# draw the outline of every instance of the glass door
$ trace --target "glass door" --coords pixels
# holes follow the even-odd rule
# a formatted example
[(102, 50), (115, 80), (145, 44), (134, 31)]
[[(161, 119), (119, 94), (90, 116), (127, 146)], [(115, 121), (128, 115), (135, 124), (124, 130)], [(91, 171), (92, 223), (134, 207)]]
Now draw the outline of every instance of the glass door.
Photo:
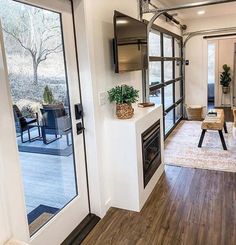
[(149, 35), (149, 85), (145, 80), (145, 84), (148, 92), (146, 96), (146, 100), (153, 102), (156, 104), (162, 104), (164, 109), (164, 133), (166, 138), (169, 135), (178, 123), (183, 117), (183, 83), (182, 64), (183, 60), (182, 53), (182, 37), (168, 31), (155, 25), (153, 25), (152, 29)]
[(23, 184), (25, 205), (28, 225), (18, 229), (28, 229), (29, 238), (27, 242), (31, 241), (30, 244), (50, 244), (60, 244), (86, 216), (89, 212), (88, 194), (87, 187), (83, 133), (76, 130), (76, 124), (83, 123), (75, 118), (74, 104), (80, 104), (79, 76), (78, 78), (71, 7), (69, 1), (49, 1), (39, 0), (23, 1), (1, 0), (0, 13), (2, 25), (2, 31), (4, 40), (8, 74), (7, 84), (12, 101), (7, 105), (10, 109), (14, 118), (15, 141), (18, 147), (18, 156)]
[(215, 106), (215, 102), (216, 78), (216, 43), (212, 42), (208, 42), (208, 99), (207, 97), (208, 105), (208, 109), (213, 109)]

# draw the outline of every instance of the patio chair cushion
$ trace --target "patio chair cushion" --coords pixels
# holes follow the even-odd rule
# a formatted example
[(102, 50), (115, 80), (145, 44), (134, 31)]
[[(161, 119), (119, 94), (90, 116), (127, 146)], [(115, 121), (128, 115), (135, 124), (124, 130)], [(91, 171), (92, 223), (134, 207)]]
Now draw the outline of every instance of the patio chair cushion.
[(20, 118), (24, 116), (23, 115), (17, 105), (13, 105), (14, 114), (18, 117), (16, 118)]
[(16, 127), (17, 133), (22, 131), (22, 130), (24, 131), (27, 126), (27, 124), (28, 124), (26, 119), (25, 118), (22, 114), (18, 107), (15, 105), (13, 105), (14, 118)]

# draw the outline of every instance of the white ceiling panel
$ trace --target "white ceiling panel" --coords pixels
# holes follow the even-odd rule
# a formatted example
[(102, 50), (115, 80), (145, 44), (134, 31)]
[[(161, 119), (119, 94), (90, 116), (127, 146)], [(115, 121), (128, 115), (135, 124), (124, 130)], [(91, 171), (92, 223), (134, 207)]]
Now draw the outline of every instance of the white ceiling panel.
[[(174, 12), (177, 13), (179, 18), (184, 20), (191, 19), (206, 18), (219, 16), (226, 15), (231, 15), (235, 14), (236, 16), (236, 1), (228, 3), (227, 3), (209, 6), (188, 9), (177, 11)], [(172, 7), (178, 5), (187, 4), (191, 3), (202, 2), (203, 1), (179, 0), (164, 0), (166, 1), (161, 0), (160, 2), (165, 5), (169, 7)], [(205, 14), (201, 15), (198, 15), (198, 11), (205, 11)]]

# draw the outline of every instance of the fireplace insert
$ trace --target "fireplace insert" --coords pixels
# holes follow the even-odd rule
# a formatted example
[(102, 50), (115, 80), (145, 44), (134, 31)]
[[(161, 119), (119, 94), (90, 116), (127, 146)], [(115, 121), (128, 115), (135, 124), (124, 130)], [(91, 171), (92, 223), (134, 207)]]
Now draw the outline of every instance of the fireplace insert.
[(142, 143), (143, 163), (143, 168), (144, 188), (145, 188), (148, 183), (149, 182), (156, 171), (161, 164), (161, 143), (160, 124), (160, 120), (157, 121), (157, 122), (148, 129), (142, 134)]

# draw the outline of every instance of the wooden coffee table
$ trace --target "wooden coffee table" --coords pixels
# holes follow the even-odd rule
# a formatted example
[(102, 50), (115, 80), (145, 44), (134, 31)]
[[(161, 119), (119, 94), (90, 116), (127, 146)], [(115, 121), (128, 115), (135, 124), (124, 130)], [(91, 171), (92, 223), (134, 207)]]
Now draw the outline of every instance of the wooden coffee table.
[(223, 132), (223, 128), (226, 134), (227, 132), (228, 134), (226, 124), (225, 122), (224, 111), (223, 109), (216, 109), (213, 111), (217, 112), (217, 116), (209, 116), (207, 115), (202, 123), (201, 129), (202, 127), (202, 133), (199, 142), (198, 147), (202, 147), (202, 145), (206, 131), (209, 130), (217, 130), (219, 133), (222, 144), (224, 150), (227, 150), (227, 148), (224, 137)]

